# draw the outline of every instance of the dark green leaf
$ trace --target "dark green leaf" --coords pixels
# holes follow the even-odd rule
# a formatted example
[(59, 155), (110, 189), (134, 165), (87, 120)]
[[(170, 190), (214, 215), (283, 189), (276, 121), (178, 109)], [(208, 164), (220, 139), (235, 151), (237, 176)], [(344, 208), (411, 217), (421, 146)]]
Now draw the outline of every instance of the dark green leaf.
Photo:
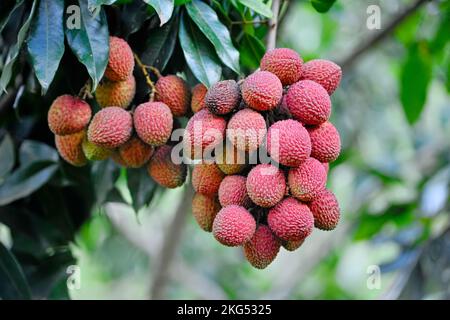
[(450, 62), (447, 63), (446, 80), (446, 84), (445, 82), (447, 91), (448, 92), (450, 93)]
[(58, 162), (58, 155), (55, 149), (46, 144), (36, 141), (29, 140), (25, 140), (20, 147), (19, 154), (19, 158), (21, 167), (26, 166), (34, 162), (41, 162), (45, 161), (48, 162), (54, 162), (54, 163)]
[(265, 47), (263, 43), (257, 38), (249, 34), (244, 34), (240, 48), (240, 57), (242, 65), (243, 65), (251, 69), (256, 69), (259, 67), (259, 63), (265, 53)]
[(160, 19), (160, 26), (164, 25), (171, 17), (173, 12), (174, 6), (174, 0), (144, 0), (144, 1), (155, 9)]
[(221, 74), (221, 67), (220, 62), (213, 48), (208, 40), (200, 31), (189, 18), (183, 15), (180, 27), (179, 39), (188, 65), (196, 78), (206, 86), (209, 87), (220, 80)]
[[(3, 17), (3, 12), (1, 14), (2, 18), (0, 21), (0, 33), (1, 33), (8, 22), (13, 15), (20, 9), (22, 9), (19, 7), (22, 7), (24, 0), (19, 0), (21, 1), (17, 1), (17, 2), (13, 8), (9, 12), (5, 12), (5, 14)], [(1, 9), (3, 10), (3, 8)]]
[(43, 94), (45, 94), (53, 79), (62, 57), (64, 53), (64, 31), (63, 24), (64, 0), (41, 0), (36, 18), (30, 30), (30, 35), (28, 39), (28, 49), (36, 76), (42, 87)]
[(122, 14), (121, 12), (120, 18), (122, 22), (122, 32), (125, 36), (136, 32), (142, 27), (143, 23), (152, 17), (153, 15), (148, 13), (148, 8), (152, 8), (145, 3), (140, 1), (133, 1), (132, 3), (123, 5), (122, 10)]
[(272, 18), (273, 14), (270, 7), (261, 0), (239, 0), (240, 3), (258, 13), (268, 18)]
[(215, 11), (205, 3), (199, 0), (194, 0), (186, 5), (189, 15), (206, 37), (210, 40), (223, 63), (237, 73), (240, 73), (239, 62), (239, 53), (233, 45), (228, 29), (220, 22)]
[(316, 10), (317, 11), (321, 13), (325, 13), (326, 12), (332, 7), (336, 0), (311, 0), (311, 3), (312, 5)]
[(427, 44), (424, 42), (413, 45), (409, 48), (408, 55), (401, 71), (400, 80), (400, 97), (407, 120), (411, 124), (415, 123), (419, 118), (425, 104), (427, 96), (428, 86), (430, 82), (432, 73), (432, 63)]
[(12, 253), (0, 242), (0, 299), (30, 299), (32, 298), (30, 289), (22, 269), (18, 262)]
[(157, 186), (155, 182), (151, 179), (146, 171), (146, 167), (138, 169), (127, 169), (127, 183), (132, 199), (132, 205), (136, 213), (143, 207), (149, 203), (153, 196)]
[(114, 187), (115, 182), (119, 176), (120, 172), (119, 168), (116, 166), (112, 160), (107, 160), (105, 161), (99, 161), (95, 162), (92, 166), (92, 181), (97, 199), (97, 205), (102, 205), (105, 201), (109, 193)]
[(109, 35), (106, 17), (103, 8), (101, 8), (99, 14), (94, 16), (90, 13), (85, 2), (86, 1), (79, 1), (81, 14), (81, 22), (79, 28), (77, 28), (69, 23), (70, 18), (68, 18), (66, 26), (66, 35), (68, 43), (75, 55), (82, 64), (86, 66), (88, 72), (93, 82), (92, 91), (96, 88), (105, 71), (108, 62), (109, 52)]
[(6, 134), (0, 144), (0, 184), (2, 183), (3, 179), (12, 169), (14, 167), (15, 159), (14, 147), (13, 142), (9, 134)]

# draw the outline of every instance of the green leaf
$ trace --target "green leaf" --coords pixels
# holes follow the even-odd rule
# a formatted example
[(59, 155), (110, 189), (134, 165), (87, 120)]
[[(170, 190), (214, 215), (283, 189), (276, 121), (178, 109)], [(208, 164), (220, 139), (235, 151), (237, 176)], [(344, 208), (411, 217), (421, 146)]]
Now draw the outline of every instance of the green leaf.
[(445, 84), (446, 86), (447, 92), (449, 92), (450, 94), (450, 62), (447, 63), (446, 80)]
[(90, 13), (85, 2), (80, 0), (79, 2), (80, 6), (81, 18), (80, 28), (69, 28), (69, 20), (66, 24), (66, 35), (68, 43), (75, 55), (82, 64), (86, 66), (88, 72), (92, 80), (93, 84), (92, 90), (94, 91), (103, 75), (108, 62), (109, 52), (109, 34), (106, 16), (102, 7), (99, 14), (94, 16)]
[(150, 178), (146, 171), (145, 167), (138, 169), (127, 169), (127, 185), (131, 195), (132, 201), (132, 205), (136, 213), (143, 207), (148, 204), (151, 200), (157, 187), (156, 183)]
[(233, 45), (228, 29), (220, 22), (215, 11), (206, 4), (199, 0), (194, 0), (186, 5), (186, 7), (189, 15), (206, 37), (210, 40), (222, 62), (237, 73), (240, 73), (239, 62), (239, 53)]
[(427, 93), (432, 74), (432, 62), (427, 43), (423, 42), (413, 45), (409, 48), (408, 55), (401, 71), (400, 80), (400, 99), (407, 119), (410, 124), (415, 123), (419, 118), (424, 107), (427, 97)]
[(311, 0), (311, 3), (312, 5), (318, 12), (323, 13), (327, 12), (332, 7), (336, 0)]
[(109, 159), (105, 161), (99, 161), (95, 162), (92, 166), (92, 181), (97, 199), (97, 205), (102, 205), (105, 201), (110, 191), (114, 188), (114, 184), (118, 177), (119, 177), (120, 171), (119, 169), (112, 160)]
[(144, 2), (145, 2), (154, 8), (158, 15), (160, 19), (160, 26), (164, 25), (171, 17), (173, 12), (174, 6), (174, 0), (144, 0)]
[(33, 23), (28, 40), (28, 49), (36, 76), (42, 87), (42, 93), (45, 94), (53, 79), (62, 57), (64, 53), (64, 31), (63, 24), (64, 0), (41, 0), (36, 18)]
[(35, 0), (33, 3), (31, 10), (26, 20), (23, 24), (18, 33), (17, 37), (17, 41), (10, 49), (5, 63), (2, 72), (0, 79), (0, 90), (5, 91), (11, 79), (14, 65), (19, 55), (20, 51), (29, 29), (31, 21), (35, 11), (37, 1)]
[(240, 54), (241, 64), (251, 69), (256, 69), (259, 67), (259, 63), (266, 51), (265, 46), (261, 40), (252, 35), (248, 34), (244, 34), (240, 47)]
[(212, 85), (220, 80), (222, 69), (218, 58), (214, 50), (214, 49), (206, 38), (188, 17), (183, 15), (180, 27), (179, 39), (186, 59), (187, 64), (195, 77), (207, 87), (211, 87)]
[(5, 299), (31, 299), (32, 297), (30, 289), (23, 271), (20, 265), (13, 254), (0, 242), (0, 298)]
[(14, 145), (12, 140), (9, 134), (6, 134), (0, 144), (0, 185), (2, 182), (4, 177), (13, 169), (15, 161)]
[(88, 0), (88, 9), (90, 12), (95, 14), (98, 13), (102, 5), (110, 5), (116, 2), (116, 0)]
[(273, 14), (270, 7), (261, 0), (239, 0), (240, 3), (258, 13), (268, 18), (272, 18)]
[[(0, 33), (2, 32), (4, 28), (10, 20), (13, 15), (19, 11), (19, 9), (23, 9), (20, 7), (22, 7), (24, 0), (19, 0), (21, 1), (17, 1), (13, 8), (3, 16), (3, 12), (1, 13), (2, 17), (1, 21), (0, 22)], [(5, 8), (1, 8), (2, 11)]]
[(125, 36), (137, 32), (141, 28), (145, 21), (153, 17), (153, 14), (148, 13), (149, 6), (145, 3), (140, 1), (133, 1), (132, 3), (126, 4), (121, 7), (121, 12), (120, 17), (122, 25), (121, 26), (121, 33)]
[(19, 158), (21, 167), (26, 166), (34, 162), (49, 162), (58, 163), (58, 154), (55, 149), (46, 144), (36, 141), (29, 140), (25, 140), (21, 145), (19, 151)]

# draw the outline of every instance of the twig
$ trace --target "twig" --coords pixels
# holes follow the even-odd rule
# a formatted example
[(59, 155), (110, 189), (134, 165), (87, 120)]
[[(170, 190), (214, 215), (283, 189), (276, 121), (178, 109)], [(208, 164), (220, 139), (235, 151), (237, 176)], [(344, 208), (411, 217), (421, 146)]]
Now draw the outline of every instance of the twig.
[(267, 41), (266, 46), (268, 51), (269, 50), (274, 49), (276, 45), (276, 41), (278, 24), (278, 17), (280, 6), (280, 0), (273, 0), (272, 4), (272, 8), (273, 16), (269, 21), (269, 29), (267, 37)]
[[(134, 57), (144, 76), (147, 84), (151, 90), (149, 101), (154, 101), (155, 94), (156, 92), (156, 88), (148, 73), (147, 68), (154, 68), (144, 65), (140, 59), (137, 55), (138, 54), (134, 54)], [(159, 70), (158, 73), (159, 75)]]
[(266, 19), (262, 19), (264, 20), (254, 20), (248, 21), (244, 20), (240, 21), (231, 21), (230, 24), (233, 25), (240, 25), (245, 24), (243, 25), (248, 25), (253, 24), (251, 25), (265, 24), (269, 23), (270, 20)]

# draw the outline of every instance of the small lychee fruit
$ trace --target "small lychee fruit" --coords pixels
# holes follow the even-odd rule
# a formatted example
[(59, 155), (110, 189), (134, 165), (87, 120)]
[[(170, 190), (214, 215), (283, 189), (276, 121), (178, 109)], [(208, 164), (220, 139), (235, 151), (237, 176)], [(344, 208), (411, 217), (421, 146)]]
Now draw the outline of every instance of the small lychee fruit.
[(191, 98), (191, 94), (189, 89), (185, 81), (181, 78), (177, 76), (173, 75), (170, 75), (159, 78), (156, 84), (156, 100), (165, 103), (169, 107), (172, 112), (174, 117), (179, 117), (184, 116), (187, 112), (190, 106)]
[(109, 58), (107, 67), (104, 74), (109, 80), (114, 81), (123, 81), (127, 79), (132, 73), (134, 68), (134, 58), (133, 53), (130, 47), (126, 41), (122, 39), (117, 37), (111, 36), (109, 39)]
[(335, 161), (338, 157), (340, 153), (341, 145), (340, 137), (339, 133), (332, 123), (326, 122), (318, 126), (312, 127), (308, 129), (310, 135), (312, 148), (311, 152), (311, 156), (322, 162), (331, 162)]
[(133, 117), (135, 130), (140, 139), (146, 143), (155, 146), (159, 146), (165, 144), (169, 139), (171, 135), (173, 127), (173, 116), (168, 106), (161, 102), (147, 102), (141, 104), (135, 109)]
[(77, 97), (68, 95), (63, 95), (56, 98), (53, 102), (48, 112), (48, 124), (51, 131), (57, 135), (67, 135), (82, 131), (89, 123), (92, 114), (90, 106), (83, 100)]
[(225, 146), (215, 151), (217, 151), (215, 155), (216, 159), (216, 163), (220, 170), (226, 174), (231, 175), (239, 173), (246, 168), (246, 155), (245, 151), (239, 150), (233, 145), (225, 142)]
[(341, 69), (338, 65), (331, 61), (322, 59), (317, 59), (309, 61), (303, 65), (303, 70), (301, 79), (310, 80), (320, 84), (321, 86), (325, 88), (329, 95), (333, 93), (339, 85), (341, 79), (342, 73)]
[(58, 151), (62, 158), (67, 162), (74, 166), (80, 167), (86, 165), (87, 161), (82, 149), (82, 144), (86, 133), (84, 129), (82, 131), (68, 135), (60, 136), (55, 134), (55, 144)]
[(249, 241), (245, 243), (243, 247), (245, 256), (252, 266), (259, 269), (263, 269), (267, 267), (276, 257), (279, 251), (280, 247), (280, 242), (274, 235), (267, 225), (259, 225), (256, 230), (253, 236)]
[(192, 212), (194, 217), (198, 224), (204, 231), (211, 232), (214, 219), (221, 208), (220, 204), (217, 197), (209, 197), (199, 193), (195, 193), (192, 202)]
[(156, 150), (150, 160), (148, 164), (147, 170), (151, 178), (157, 182), (160, 185), (167, 188), (176, 188), (184, 184), (187, 174), (187, 168), (184, 163), (176, 164), (172, 161), (171, 157), (172, 147), (167, 145), (163, 145)]
[(213, 113), (219, 115), (224, 115), (229, 113), (235, 109), (239, 105), (241, 97), (239, 86), (234, 80), (223, 80), (225, 81), (220, 81), (214, 84), (208, 91), (205, 98), (205, 103), (209, 110)]
[(200, 83), (199, 83), (192, 89), (191, 108), (192, 112), (195, 113), (204, 108), (205, 104), (205, 97), (207, 93), (208, 90), (206, 86)]
[(136, 84), (134, 76), (130, 75), (126, 80), (114, 82), (106, 79), (101, 82), (98, 86), (95, 92), (96, 99), (100, 107), (116, 106), (125, 109), (130, 105), (134, 97), (136, 89)]
[(242, 96), (245, 102), (249, 107), (258, 111), (265, 111), (273, 109), (280, 103), (283, 92), (282, 84), (279, 78), (272, 73), (267, 71), (256, 71), (256, 72), (247, 77), (242, 84)]
[(289, 169), (288, 180), (289, 188), (291, 195), (300, 200), (305, 202), (312, 201), (325, 187), (327, 177), (325, 169), (319, 161), (313, 158), (307, 158), (299, 167)]
[(112, 153), (112, 149), (105, 148), (100, 146), (98, 146), (88, 140), (86, 136), (85, 135), (82, 145), (82, 147), (84, 154), (88, 160), (93, 161), (100, 161), (105, 160), (110, 157)]
[(293, 241), (283, 241), (282, 244), (283, 248), (287, 250), (288, 251), (294, 251), (301, 247), (303, 244), (305, 240), (306, 239), (301, 239), (303, 240)]
[(323, 230), (333, 230), (337, 225), (339, 221), (340, 217), (340, 211), (339, 204), (335, 196), (331, 191), (325, 189), (308, 205), (314, 217), (314, 223), (316, 228)]
[(285, 177), (283, 171), (276, 167), (270, 164), (259, 164), (253, 168), (248, 174), (246, 182), (247, 190), (249, 196), (252, 201), (259, 206), (266, 208), (268, 207), (272, 207), (282, 200), (286, 191), (286, 186)]
[(112, 152), (111, 157), (111, 158), (115, 163), (124, 168), (127, 168), (127, 165), (121, 157), (118, 151), (118, 149), (116, 149)]
[(132, 168), (139, 168), (149, 161), (154, 151), (153, 147), (145, 143), (137, 137), (133, 137), (128, 141), (122, 145), (118, 148), (118, 152), (122, 161), (127, 167)]
[(215, 163), (209, 164), (204, 163), (195, 165), (192, 174), (192, 184), (195, 191), (205, 195), (211, 197), (217, 196), (220, 185), (225, 176)]
[(238, 246), (242, 245), (251, 239), (255, 232), (256, 226), (255, 218), (243, 207), (234, 205), (230, 205), (220, 210), (214, 220), (213, 225), (213, 236), (222, 244), (228, 246)]
[(284, 86), (292, 84), (298, 81), (302, 73), (302, 67), (303, 61), (299, 54), (293, 50), (288, 48), (275, 48), (265, 53), (260, 63), (261, 70), (268, 71), (276, 75)]
[(222, 181), (219, 187), (218, 193), (219, 201), (222, 207), (225, 207), (229, 205), (237, 205), (245, 207), (250, 207), (251, 201), (247, 193), (246, 184), (246, 179), (244, 176), (236, 175), (231, 175), (225, 177)]
[(267, 132), (266, 123), (263, 116), (259, 113), (250, 109), (246, 108), (239, 111), (232, 116), (228, 123), (226, 134), (229, 140), (235, 145), (237, 149), (250, 152), (256, 150), (262, 143)]

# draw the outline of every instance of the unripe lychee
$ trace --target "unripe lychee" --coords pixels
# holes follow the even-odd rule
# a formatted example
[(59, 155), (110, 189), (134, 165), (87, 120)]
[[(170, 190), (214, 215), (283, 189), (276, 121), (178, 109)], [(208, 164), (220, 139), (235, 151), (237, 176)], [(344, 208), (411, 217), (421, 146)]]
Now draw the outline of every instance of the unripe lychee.
[(225, 134), (226, 124), (226, 120), (219, 116), (213, 115), (206, 107), (193, 115), (187, 123), (183, 138), (184, 150), (184, 155), (193, 159), (202, 159), (206, 153), (211, 153), (213, 149), (223, 141)]
[(283, 92), (282, 84), (278, 77), (272, 73), (267, 71), (257, 71), (245, 79), (242, 85), (242, 96), (245, 102), (249, 107), (258, 111), (265, 111), (273, 109), (280, 103)]
[(323, 230), (333, 230), (337, 225), (339, 221), (340, 217), (340, 211), (339, 204), (335, 196), (331, 191), (325, 189), (308, 205), (314, 217), (314, 223), (316, 228)]
[(253, 236), (249, 241), (245, 243), (243, 247), (245, 256), (252, 266), (259, 269), (263, 269), (267, 267), (276, 257), (279, 251), (280, 247), (280, 242), (274, 235), (267, 225), (259, 225), (256, 230)]
[(225, 143), (225, 145), (217, 151), (215, 155), (216, 159), (216, 163), (220, 170), (226, 174), (231, 175), (239, 173), (245, 169), (246, 165), (246, 155), (245, 151), (239, 150), (233, 145), (230, 143)]
[(311, 80), (318, 83), (324, 87), (330, 96), (334, 92), (339, 85), (341, 79), (342, 73), (341, 69), (338, 65), (331, 61), (322, 59), (318, 59), (309, 61), (303, 65), (302, 79)]
[(308, 128), (308, 130), (310, 135), (312, 148), (311, 152), (311, 156), (322, 162), (331, 162), (335, 161), (338, 157), (340, 153), (341, 145), (340, 137), (339, 133), (332, 123), (326, 122), (319, 126)]
[(211, 197), (217, 196), (220, 185), (225, 176), (222, 171), (218, 168), (216, 164), (205, 164), (199, 164), (194, 166), (192, 173), (192, 184), (195, 191), (205, 195)]
[(286, 96), (286, 102), (290, 112), (295, 119), (298, 120), (304, 124), (311, 125), (318, 125), (328, 120), (331, 113), (331, 100), (326, 90), (319, 84), (310, 80), (302, 80), (295, 83), (288, 89)]
[(181, 186), (185, 182), (187, 174), (187, 168), (184, 163), (178, 164), (173, 163), (171, 157), (172, 147), (167, 145), (163, 145), (156, 150), (150, 160), (147, 169), (150, 176), (155, 181), (160, 185), (167, 188), (175, 188)]
[(236, 175), (232, 175), (230, 176), (226, 176), (222, 181), (219, 188), (218, 193), (219, 201), (222, 207), (225, 207), (229, 205), (237, 205), (245, 207), (250, 207), (251, 201), (247, 193), (246, 184), (246, 179), (244, 176)]
[(247, 190), (249, 196), (252, 201), (259, 206), (267, 208), (275, 205), (283, 199), (286, 191), (286, 186), (285, 177), (283, 171), (276, 167), (270, 164), (259, 164), (253, 168), (248, 174), (246, 182)]
[(304, 239), (309, 236), (313, 229), (314, 223), (313, 215), (308, 207), (308, 206), (293, 198), (290, 197), (283, 200), (270, 210), (267, 219), (270, 229), (281, 239), (285, 241), (298, 241)]
[(114, 81), (123, 81), (127, 79), (132, 73), (134, 68), (134, 58), (133, 53), (130, 47), (126, 41), (120, 38), (113, 36), (109, 38), (109, 58), (107, 67), (104, 74), (109, 80)]
[(131, 136), (133, 128), (132, 117), (128, 111), (118, 107), (105, 107), (95, 114), (88, 128), (88, 140), (93, 143), (102, 147), (111, 148), (116, 148), (128, 141)]
[(192, 212), (195, 219), (198, 224), (204, 231), (211, 232), (214, 219), (221, 208), (220, 204), (217, 197), (209, 197), (199, 193), (195, 193), (192, 202)]
[(192, 90), (191, 109), (194, 114), (203, 108), (204, 108), (205, 104), (205, 97), (207, 93), (208, 90), (206, 86), (200, 83), (199, 82)]
[(227, 130), (227, 138), (235, 145), (237, 149), (250, 152), (256, 150), (262, 143), (267, 132), (266, 123), (262, 115), (255, 111), (247, 108), (239, 111), (232, 116), (228, 123)]
[(122, 161), (127, 167), (132, 168), (137, 168), (141, 167), (148, 162), (152, 155), (154, 151), (153, 147), (145, 143), (137, 137), (133, 137), (124, 144), (118, 148), (118, 152)]
[(48, 124), (51, 131), (57, 135), (67, 135), (82, 131), (88, 124), (92, 114), (90, 106), (83, 100), (77, 97), (68, 95), (63, 95), (56, 98), (53, 102), (48, 112)]
[(282, 241), (282, 247), (288, 251), (294, 251), (301, 247), (303, 244), (305, 240), (306, 239), (301, 239), (303, 240), (293, 241)]
[(62, 158), (67, 162), (74, 166), (83, 166), (88, 162), (84, 154), (82, 149), (82, 145), (85, 135), (85, 130), (82, 131), (68, 135), (60, 136), (55, 134), (55, 144), (58, 151)]
[(239, 246), (250, 240), (255, 233), (256, 225), (255, 219), (253, 217), (244, 207), (233, 205), (220, 209), (213, 223), (213, 236), (222, 244), (228, 246)]
[(296, 82), (300, 79), (302, 72), (302, 67), (303, 61), (299, 54), (293, 50), (288, 48), (275, 48), (265, 53), (260, 63), (261, 70), (268, 71), (276, 75), (284, 86), (292, 84)]
[(114, 82), (106, 79), (101, 82), (98, 86), (95, 92), (96, 99), (100, 107), (117, 106), (126, 109), (131, 103), (134, 97), (136, 89), (136, 84), (134, 76), (130, 75), (126, 80)]
[(299, 165), (301, 166), (289, 169), (288, 180), (289, 188), (291, 195), (300, 200), (305, 202), (312, 201), (325, 187), (327, 177), (325, 169), (319, 161), (313, 158), (309, 158)]
[(311, 141), (308, 132), (301, 123), (292, 119), (287, 120), (277, 121), (268, 129), (267, 138), (267, 150), (271, 157), (277, 162), (283, 165), (293, 167), (298, 166), (311, 155)]
[(148, 144), (155, 146), (159, 146), (165, 144), (169, 139), (171, 135), (173, 127), (173, 116), (168, 106), (161, 102), (148, 102), (139, 105), (135, 110), (133, 117), (135, 130), (141, 140)]
[(109, 158), (112, 153), (112, 149), (105, 148), (100, 146), (98, 146), (88, 140), (86, 136), (85, 137), (83, 141), (82, 146), (82, 147), (84, 154), (88, 160), (93, 161), (101, 161), (106, 159)]
[(223, 80), (225, 81), (220, 81), (213, 85), (208, 91), (205, 98), (205, 103), (209, 110), (213, 113), (219, 115), (224, 115), (229, 113), (235, 109), (239, 105), (241, 97), (239, 86), (234, 80)]
[(184, 116), (187, 112), (190, 106), (191, 98), (191, 94), (189, 89), (185, 81), (181, 78), (177, 76), (173, 75), (170, 75), (159, 78), (156, 84), (156, 100), (165, 103), (169, 107), (172, 112), (174, 117), (179, 117)]

